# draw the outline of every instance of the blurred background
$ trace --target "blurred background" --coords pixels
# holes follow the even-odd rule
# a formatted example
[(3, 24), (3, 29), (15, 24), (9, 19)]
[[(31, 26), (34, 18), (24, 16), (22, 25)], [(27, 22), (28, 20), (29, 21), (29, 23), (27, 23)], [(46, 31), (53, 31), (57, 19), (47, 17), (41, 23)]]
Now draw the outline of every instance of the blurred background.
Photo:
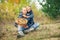
[[(1, 40), (16, 40), (16, 35), (17, 35), (17, 32), (16, 32), (17, 31), (17, 28), (14, 26), (14, 23), (16, 19), (21, 11), (21, 10), (23, 6), (31, 6), (32, 9), (34, 14), (34, 20), (35, 22), (39, 22), (40, 24), (39, 30), (41, 30), (41, 31), (33, 32), (33, 34), (35, 34), (35, 35), (32, 35), (31, 33), (27, 35), (26, 37), (17, 40), (40, 40), (41, 39), (41, 40), (60, 40), (60, 31), (59, 30), (60, 30), (60, 0), (0, 0), (0, 30), (1, 32), (0, 32), (0, 38)], [(54, 37), (50, 38), (51, 36), (54, 36)], [(35, 35), (38, 37), (35, 37)], [(29, 37), (30, 34), (31, 36)], [(28, 39), (27, 37), (29, 37)], [(52, 28), (54, 28), (52, 29)], [(46, 30), (44, 31), (44, 30)], [(47, 31), (47, 30), (49, 30)], [(53, 31), (53, 30), (55, 30)], [(36, 34), (36, 33), (38, 33)], [(41, 35), (39, 36), (39, 35)], [(42, 36), (40, 37), (40, 36)], [(8, 34), (8, 35), (7, 35)], [(56, 35), (55, 34), (56, 34)], [(43, 36), (44, 35), (44, 36)], [(33, 36), (33, 37), (32, 36)], [(31, 38), (32, 37), (32, 38)], [(55, 38), (56, 37), (56, 38)]]

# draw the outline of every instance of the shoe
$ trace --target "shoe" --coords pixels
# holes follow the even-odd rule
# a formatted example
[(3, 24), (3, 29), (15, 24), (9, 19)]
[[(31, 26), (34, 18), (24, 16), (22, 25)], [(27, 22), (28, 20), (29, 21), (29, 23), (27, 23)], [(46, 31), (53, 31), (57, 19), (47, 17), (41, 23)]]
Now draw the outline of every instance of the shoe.
[(23, 37), (24, 37), (24, 35), (23, 31), (19, 31), (17, 36), (18, 38)]
[(29, 31), (29, 32), (33, 32), (34, 30), (34, 28), (30, 28)]
[(24, 30), (24, 32), (23, 30), (24, 34), (28, 34), (29, 32), (29, 30)]

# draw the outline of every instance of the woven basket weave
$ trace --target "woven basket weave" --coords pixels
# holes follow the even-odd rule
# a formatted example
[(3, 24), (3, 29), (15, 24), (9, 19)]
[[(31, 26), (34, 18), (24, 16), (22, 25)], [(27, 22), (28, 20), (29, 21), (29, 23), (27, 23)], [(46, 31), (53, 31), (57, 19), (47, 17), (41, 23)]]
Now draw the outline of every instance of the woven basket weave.
[(21, 26), (24, 26), (25, 27), (28, 21), (27, 19), (23, 18), (17, 18), (16, 21), (17, 24)]

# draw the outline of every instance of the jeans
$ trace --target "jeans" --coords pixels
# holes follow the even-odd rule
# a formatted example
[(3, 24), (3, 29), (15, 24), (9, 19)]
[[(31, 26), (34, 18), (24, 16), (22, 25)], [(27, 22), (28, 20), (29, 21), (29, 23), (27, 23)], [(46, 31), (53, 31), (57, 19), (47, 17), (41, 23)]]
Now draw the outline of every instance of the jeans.
[[(39, 23), (35, 23), (28, 29), (32, 28), (37, 29), (39, 27)], [(27, 29), (26, 29), (18, 25), (18, 32), (20, 31), (29, 30)]]

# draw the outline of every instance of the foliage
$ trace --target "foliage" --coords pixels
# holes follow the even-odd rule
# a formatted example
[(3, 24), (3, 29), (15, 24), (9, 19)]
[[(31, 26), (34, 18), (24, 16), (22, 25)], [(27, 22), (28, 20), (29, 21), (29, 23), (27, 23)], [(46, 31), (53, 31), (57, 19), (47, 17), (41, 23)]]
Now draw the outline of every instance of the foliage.
[(43, 9), (42, 9), (46, 14), (50, 16), (50, 18), (57, 18), (57, 16), (60, 16), (60, 0), (46, 0), (46, 3), (44, 5), (41, 3), (43, 7)]
[[(22, 1), (21, 0), (18, 0), (18, 1), (17, 0), (16, 1), (13, 0), (11, 1), (11, 0), (8, 0), (8, 1), (7, 0), (0, 0), (1, 2), (0, 2), (0, 23), (1, 21), (12, 21), (15, 20), (15, 18), (17, 18), (17, 17), (20, 11), (21, 11), (22, 6), (26, 6), (29, 3), (25, 0)], [(16, 3), (16, 1), (19, 3)], [(6, 2), (5, 1), (6, 1)], [(19, 2), (18, 1), (19, 1)]]

